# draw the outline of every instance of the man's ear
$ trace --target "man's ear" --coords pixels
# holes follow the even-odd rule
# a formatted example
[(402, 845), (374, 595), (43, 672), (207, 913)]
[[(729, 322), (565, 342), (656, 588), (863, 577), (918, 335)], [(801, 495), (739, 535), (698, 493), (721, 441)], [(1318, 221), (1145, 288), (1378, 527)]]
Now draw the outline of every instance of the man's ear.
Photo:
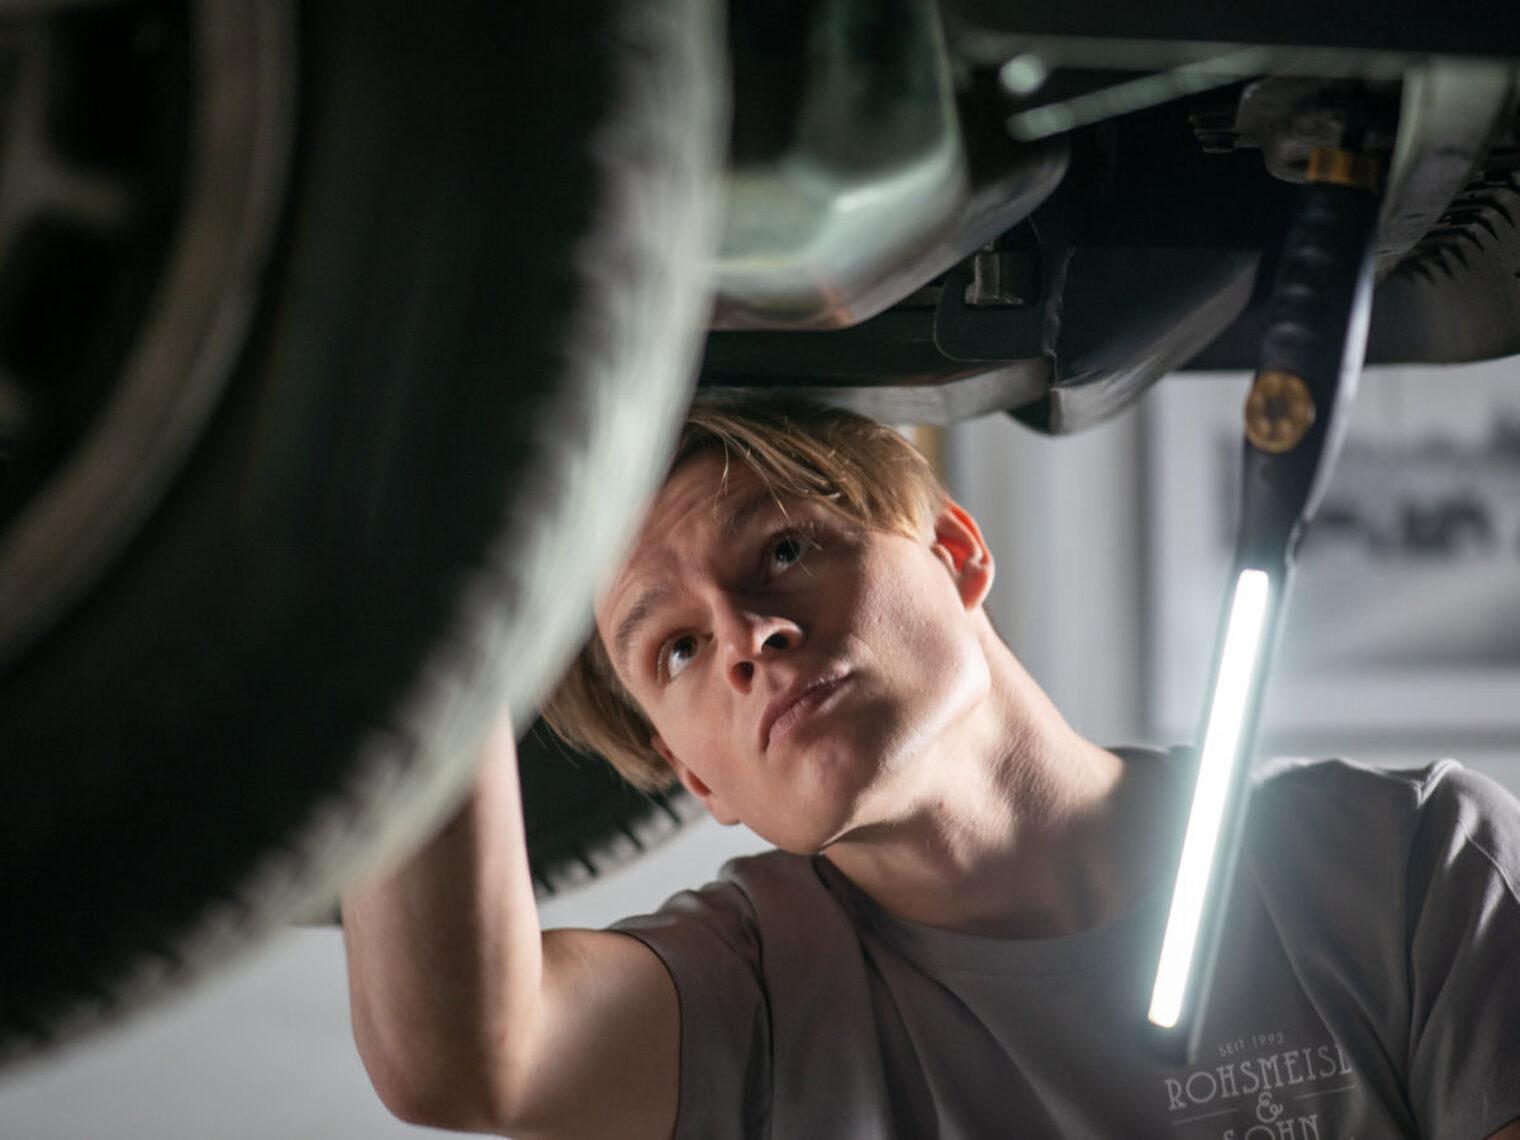
[(950, 570), (965, 607), (969, 610), (981, 605), (985, 600), (994, 578), (994, 561), (975, 521), (969, 513), (957, 503), (947, 497), (935, 519), (933, 533), (933, 549)]
[(738, 817), (728, 810), (721, 797), (687, 766), (676, 757), (660, 736), (654, 734), (651, 738), (651, 746), (671, 767), (687, 790), (700, 801), (712, 817), (722, 826), (731, 826), (739, 822)]

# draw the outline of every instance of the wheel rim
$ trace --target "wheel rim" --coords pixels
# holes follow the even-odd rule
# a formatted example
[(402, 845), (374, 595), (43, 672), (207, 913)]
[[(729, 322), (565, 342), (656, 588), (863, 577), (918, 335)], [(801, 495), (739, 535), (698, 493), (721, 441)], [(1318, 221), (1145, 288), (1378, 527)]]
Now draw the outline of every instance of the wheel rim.
[[(144, 524), (198, 437), (237, 360), (273, 244), (294, 132), (294, 16), (285, 0), (117, 4), (40, 0), (12, 8), (0, 28), (0, 373), (0, 668), (16, 659), (67, 614)], [(114, 77), (121, 90), (101, 91)]]

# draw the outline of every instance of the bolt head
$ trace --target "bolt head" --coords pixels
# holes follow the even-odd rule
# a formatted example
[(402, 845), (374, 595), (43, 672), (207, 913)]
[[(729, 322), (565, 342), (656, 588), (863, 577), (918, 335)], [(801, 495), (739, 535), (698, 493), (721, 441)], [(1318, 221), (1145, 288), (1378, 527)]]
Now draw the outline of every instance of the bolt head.
[(1269, 454), (1281, 454), (1291, 450), (1301, 442), (1315, 421), (1316, 410), (1312, 394), (1303, 379), (1292, 373), (1280, 370), (1267, 370), (1257, 374), (1245, 407), (1246, 435), (1252, 445)]

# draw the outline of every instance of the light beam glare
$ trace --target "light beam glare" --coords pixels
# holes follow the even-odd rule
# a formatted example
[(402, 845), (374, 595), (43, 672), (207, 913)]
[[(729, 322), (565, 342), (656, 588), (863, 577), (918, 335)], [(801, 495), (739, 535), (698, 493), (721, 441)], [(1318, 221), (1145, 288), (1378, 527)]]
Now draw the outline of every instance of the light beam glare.
[(1233, 770), (1240, 761), (1241, 741), (1253, 679), (1259, 664), (1259, 651), (1270, 592), (1270, 577), (1262, 570), (1242, 570), (1235, 587), (1221, 658), (1210, 707), (1198, 774), (1149, 1012), (1149, 1021), (1164, 1029), (1174, 1028), (1180, 1019), (1208, 888), (1213, 872), (1217, 846)]

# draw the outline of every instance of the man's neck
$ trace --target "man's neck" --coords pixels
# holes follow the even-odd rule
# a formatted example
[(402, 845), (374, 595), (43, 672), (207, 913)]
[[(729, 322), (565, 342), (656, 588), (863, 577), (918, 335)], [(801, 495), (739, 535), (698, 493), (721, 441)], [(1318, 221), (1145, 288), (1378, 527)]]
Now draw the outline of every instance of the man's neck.
[(1163, 882), (1182, 796), (1166, 764), (1127, 761), (1075, 734), (999, 640), (991, 652), (994, 682), (987, 703), (917, 765), (914, 784), (898, 789), (901, 804), (884, 821), (859, 829), (828, 849), (825, 857), (896, 918), (970, 933), (1009, 938), (1045, 938), (1074, 933), (1120, 918)]

